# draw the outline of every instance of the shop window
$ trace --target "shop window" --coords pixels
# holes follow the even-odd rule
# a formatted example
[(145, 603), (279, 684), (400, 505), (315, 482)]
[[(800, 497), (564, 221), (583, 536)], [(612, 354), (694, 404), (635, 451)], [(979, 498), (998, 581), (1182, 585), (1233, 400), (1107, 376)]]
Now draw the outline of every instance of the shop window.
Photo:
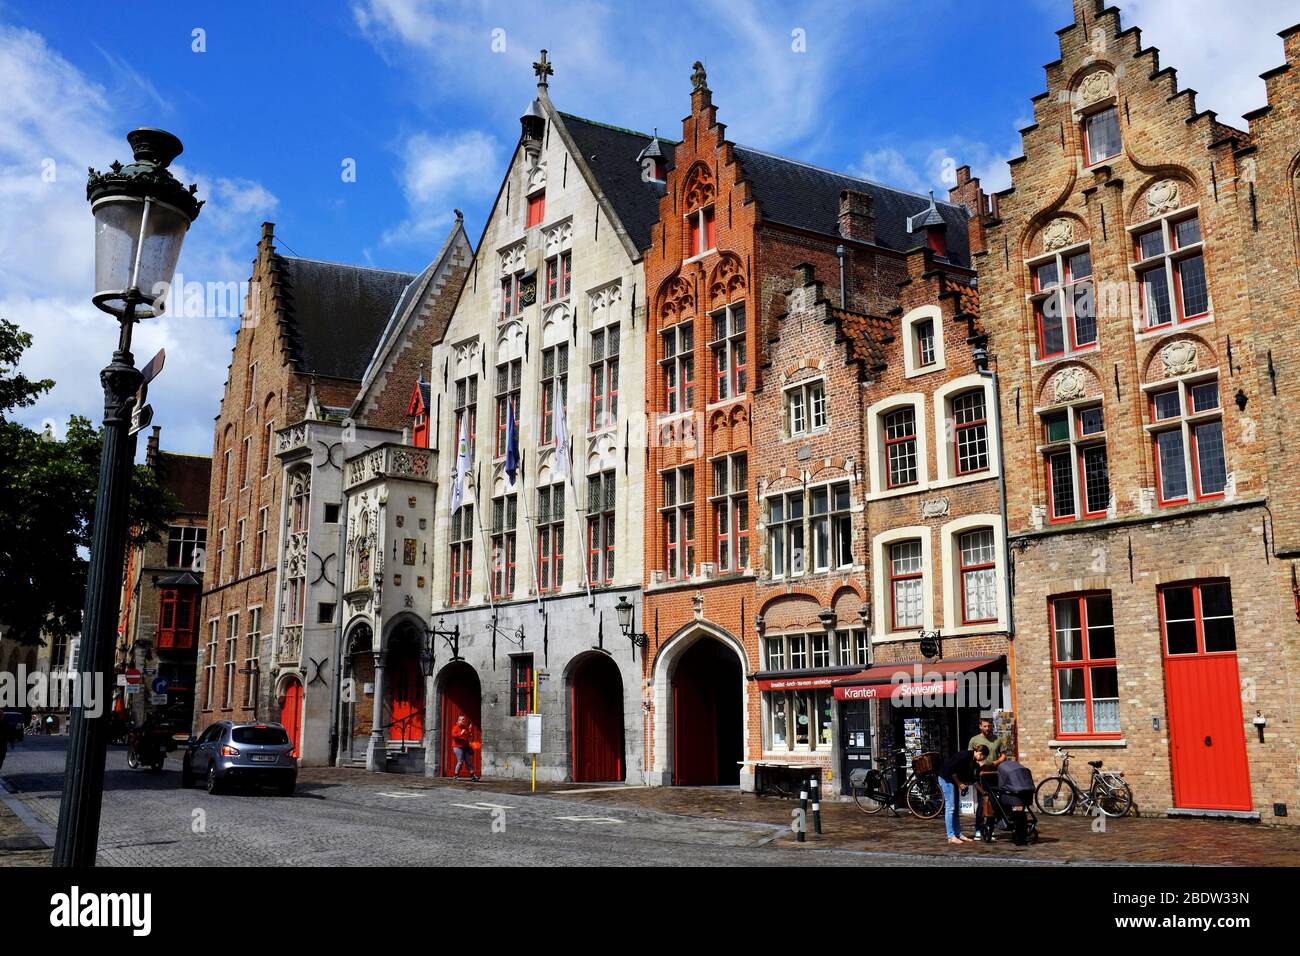
[(746, 392), (747, 362), (745, 311), (742, 305), (733, 305), (713, 315), (713, 339), (709, 344), (714, 366), (714, 399), (720, 401), (740, 396)]
[(664, 570), (668, 579), (687, 579), (695, 574), (695, 545), (694, 470), (689, 466), (663, 472), (662, 477), (664, 506), (660, 510), (664, 539)]
[(1043, 453), (1047, 468), (1049, 521), (1056, 522), (1103, 517), (1109, 512), (1110, 496), (1108, 460), (1103, 412), (1100, 404), (1074, 406), (1042, 414)]
[(750, 534), (748, 504), (747, 460), (745, 454), (736, 454), (713, 461), (713, 493), (710, 498), (714, 524), (717, 571), (740, 571), (748, 567)]
[(1144, 330), (1155, 330), (1207, 317), (1211, 311), (1200, 226), (1197, 213), (1178, 213), (1160, 220), (1152, 226), (1144, 226), (1133, 234), (1135, 260)]
[(1097, 164), (1118, 155), (1122, 147), (1117, 107), (1112, 106), (1084, 118), (1083, 127), (1088, 166)]
[(766, 714), (765, 731), (765, 747), (770, 751), (790, 751), (829, 752), (832, 744), (832, 710), (833, 698), (830, 689), (786, 692), (773, 691), (764, 693)]
[(825, 388), (825, 381), (820, 379), (791, 386), (785, 390), (786, 429), (788, 437), (798, 437), (825, 429), (828, 425), (828, 419)]
[(1171, 387), (1151, 391), (1149, 395), (1150, 423), (1147, 428), (1152, 438), (1158, 498), (1160, 505), (1178, 504), (1224, 497), (1227, 475), (1222, 416), (1217, 378), (1195, 382), (1182, 381)]
[(1171, 656), (1232, 652), (1236, 650), (1234, 615), (1230, 584), (1227, 580), (1166, 586), (1160, 590), (1161, 621), (1166, 655)]
[(1094, 347), (1097, 343), (1097, 325), (1090, 248), (1084, 245), (1055, 253), (1049, 258), (1030, 265), (1033, 281), (1033, 303), (1036, 320), (1037, 354), (1040, 359), (1059, 357), (1069, 353)]
[(693, 323), (687, 321), (665, 330), (661, 335), (663, 346), (663, 357), (660, 362), (663, 375), (665, 393), (664, 408), (670, 414), (691, 409), (694, 404), (694, 380)]
[(1052, 661), (1058, 737), (1117, 737), (1120, 732), (1120, 712), (1114, 625), (1110, 592), (1052, 598), (1049, 603), (1049, 622), (1052, 632)]

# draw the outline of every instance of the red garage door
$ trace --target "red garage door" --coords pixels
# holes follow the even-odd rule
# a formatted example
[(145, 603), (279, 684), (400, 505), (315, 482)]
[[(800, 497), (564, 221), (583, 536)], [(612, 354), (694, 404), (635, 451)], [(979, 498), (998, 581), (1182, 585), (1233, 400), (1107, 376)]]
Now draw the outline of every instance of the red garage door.
[(572, 677), (571, 692), (573, 751), (573, 779), (582, 782), (622, 781), (624, 777), (622, 682), (617, 666), (606, 654), (596, 652), (589, 655), (577, 666)]

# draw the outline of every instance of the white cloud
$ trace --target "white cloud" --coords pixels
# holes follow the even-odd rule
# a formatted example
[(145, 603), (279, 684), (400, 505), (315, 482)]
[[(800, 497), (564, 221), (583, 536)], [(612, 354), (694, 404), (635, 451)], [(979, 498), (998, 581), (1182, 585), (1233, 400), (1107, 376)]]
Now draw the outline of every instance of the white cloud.
[(471, 131), (440, 137), (421, 133), (410, 136), (403, 146), (402, 188), (408, 205), (408, 217), (384, 234), (384, 243), (423, 242), (451, 223), (456, 204), (492, 195), (499, 186), (504, 161), (495, 138), (479, 131)]
[[(53, 419), (60, 431), (71, 413), (84, 415), (97, 423), (102, 417), (102, 392), (97, 378), (116, 344), (117, 323), (89, 303), (94, 264), (92, 217), (85, 199), (85, 169), (131, 159), (124, 135), (131, 125), (111, 106), (118, 100), (52, 49), (41, 35), (27, 30), (0, 25), (0, 85), (6, 100), (0, 114), (0, 314), (32, 334), (34, 343), (21, 364), (29, 376), (54, 378), (57, 386), (35, 406), (17, 416), (31, 426)], [(172, 450), (211, 453), (211, 422), (218, 409), (234, 332), (232, 318), (167, 315), (137, 325), (133, 351), (144, 362), (161, 346), (167, 349), (167, 366), (149, 390), (156, 423), (163, 426), (163, 446)], [(258, 222), (275, 208), (276, 198), (255, 181), (218, 177), (176, 163), (172, 169), (183, 182), (197, 181), (206, 204), (187, 238), (178, 269), (186, 281), (246, 282)], [(140, 82), (126, 78), (154, 109), (160, 104)], [(124, 82), (120, 69), (109, 63), (115, 84)]]
[(1244, 127), (1242, 114), (1266, 104), (1266, 92), (1259, 74), (1284, 62), (1282, 42), (1276, 33), (1296, 23), (1300, 17), (1295, 0), (1251, 0), (1248, 4), (1226, 3), (1221, 0), (1126, 0), (1120, 5), (1123, 24), (1141, 28), (1143, 45), (1159, 47), (1161, 65), (1176, 68), (1180, 88), (1197, 89), (1197, 108), (1216, 111), (1221, 121)]
[(946, 199), (948, 189), (956, 185), (955, 169), (963, 165), (970, 165), (973, 176), (980, 178), (982, 186), (987, 193), (1007, 188), (1010, 183), (1008, 160), (1020, 154), (1017, 146), (998, 151), (985, 143), (954, 137), (940, 143), (910, 143), (902, 150), (893, 146), (884, 146), (867, 152), (850, 170), (852, 174), (886, 185), (922, 194), (932, 189), (939, 200)]

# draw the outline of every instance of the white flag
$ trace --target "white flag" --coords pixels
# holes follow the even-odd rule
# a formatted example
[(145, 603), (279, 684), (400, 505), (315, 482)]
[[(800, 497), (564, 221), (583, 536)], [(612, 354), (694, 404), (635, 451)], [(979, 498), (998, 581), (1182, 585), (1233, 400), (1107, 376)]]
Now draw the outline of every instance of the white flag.
[(453, 515), (461, 506), (469, 461), (469, 457), (466, 416), (462, 416), (459, 430), (454, 478), (452, 486), (450, 510)]
[(568, 477), (569, 463), (570, 437), (568, 431), (565, 410), (565, 405), (563, 401), (557, 401), (554, 414), (555, 456), (554, 473), (556, 477), (562, 479)]

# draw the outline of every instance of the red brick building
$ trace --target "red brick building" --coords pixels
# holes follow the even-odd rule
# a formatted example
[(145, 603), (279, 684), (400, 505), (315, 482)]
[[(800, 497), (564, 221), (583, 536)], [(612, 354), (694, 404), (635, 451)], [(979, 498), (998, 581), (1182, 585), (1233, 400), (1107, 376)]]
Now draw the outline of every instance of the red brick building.
[(1281, 345), (1294, 322), (1296, 297), (1297, 39), (1295, 28), (1284, 33), (1287, 62), (1267, 75), (1269, 105), (1251, 115), (1250, 130), (1233, 129), (1203, 109), (1116, 9), (1091, 0), (1075, 0), (1075, 21), (1059, 32), (1061, 58), (1046, 67), (1047, 89), (1034, 98), (1035, 123), (1023, 131), (1024, 156), (1012, 162), (1012, 186), (981, 211), (984, 251), (978, 256), (981, 308), (1001, 380), (1014, 593), (1015, 679), (1020, 757), (1039, 777), (1052, 768), (1055, 749), (1124, 769), (1142, 812), (1280, 819), (1297, 788), (1296, 614), (1293, 561), (1297, 554), (1294, 357)]
[[(674, 154), (645, 266), (652, 336), (647, 352), (648, 460), (645, 623), (651, 641), (647, 662), (647, 751), (652, 783), (738, 783), (750, 789), (760, 763), (834, 765), (837, 734), (828, 681), (863, 666), (870, 647), (858, 648), (868, 598), (862, 389), (873, 361), (872, 316), (885, 316), (899, 304), (899, 283), (907, 278), (905, 250), (934, 241), (957, 263), (968, 264), (966, 215), (960, 208), (736, 145), (725, 139), (702, 68), (697, 65), (689, 115)], [(813, 284), (813, 276), (837, 280), (833, 308)]]

